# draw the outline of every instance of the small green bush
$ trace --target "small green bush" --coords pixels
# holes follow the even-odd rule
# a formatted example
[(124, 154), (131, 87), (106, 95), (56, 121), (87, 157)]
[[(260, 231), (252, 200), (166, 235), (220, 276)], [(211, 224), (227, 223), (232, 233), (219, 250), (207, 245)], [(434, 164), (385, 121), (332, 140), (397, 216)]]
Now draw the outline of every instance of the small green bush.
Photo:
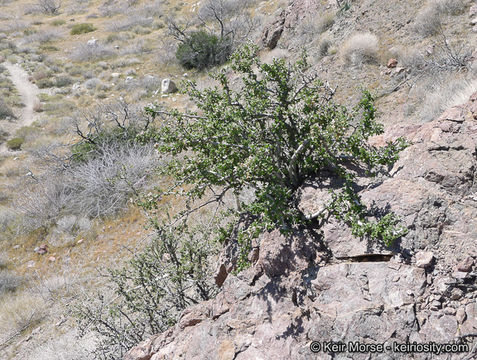
[(11, 150), (17, 151), (20, 150), (24, 142), (24, 138), (18, 137), (17, 137), (7, 141), (7, 148)]
[(213, 66), (223, 64), (229, 57), (232, 51), (232, 45), (228, 38), (220, 38), (215, 35), (206, 32), (202, 30), (203, 31), (192, 32), (179, 46), (176, 52), (176, 57), (181, 65), (187, 69), (191, 69), (195, 68), (201, 70)]
[(91, 32), (96, 30), (96, 29), (92, 24), (88, 23), (79, 23), (81, 24), (77, 24), (72, 27), (70, 33), (72, 35), (77, 35)]
[(57, 19), (55, 20), (54, 20), (50, 23), (54, 26), (60, 26), (65, 24), (66, 22), (66, 21), (61, 19)]
[[(233, 91), (225, 68), (213, 77), (222, 86), (200, 90), (193, 80), (185, 84), (184, 89), (200, 111), (184, 113), (159, 107), (146, 109), (154, 116), (160, 115), (170, 117), (158, 131), (152, 130), (139, 137), (159, 144), (157, 148), (159, 152), (173, 156), (184, 156), (184, 161), (175, 160), (162, 168), (162, 172), (175, 178), (177, 186), (191, 185), (185, 195), (193, 201), (203, 198), (208, 188), (222, 187), (224, 193), (216, 192), (219, 200), (229, 191), (239, 194), (246, 189), (254, 189), (253, 201), (239, 203), (236, 208), (247, 213), (254, 222), (248, 226), (249, 239), (243, 230), (237, 239), (247, 249), (251, 239), (263, 231), (278, 228), (284, 232), (296, 225), (319, 226), (331, 216), (350, 227), (354, 236), (379, 240), (388, 246), (407, 231), (399, 223), (399, 219), (392, 213), (369, 208), (362, 201), (357, 189), (358, 174), (363, 173), (372, 178), (382, 173), (398, 159), (398, 153), (408, 145), (402, 138), (378, 148), (368, 142), (369, 137), (383, 133), (385, 127), (376, 121), (376, 110), (372, 95), (364, 90), (360, 103), (350, 109), (333, 101), (334, 90), (317, 78), (317, 74), (312, 72), (304, 54), (295, 64), (288, 64), (282, 59), (275, 59), (272, 64), (262, 63), (258, 58), (258, 47), (245, 45), (233, 55), (231, 68), (243, 82)], [(306, 214), (297, 206), (302, 185), (317, 178), (328, 179), (338, 186), (329, 186), (331, 200), (316, 214)], [(243, 260), (249, 254), (245, 250)]]

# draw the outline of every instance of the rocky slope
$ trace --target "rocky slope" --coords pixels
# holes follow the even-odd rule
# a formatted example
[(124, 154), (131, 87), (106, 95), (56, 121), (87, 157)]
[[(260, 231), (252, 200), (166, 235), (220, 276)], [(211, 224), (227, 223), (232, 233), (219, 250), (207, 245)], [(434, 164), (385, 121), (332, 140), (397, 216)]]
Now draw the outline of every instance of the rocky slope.
[[(254, 266), (236, 276), (229, 274), (223, 283), (221, 293), (214, 299), (186, 310), (177, 325), (162, 334), (156, 335), (131, 350), (125, 360), (194, 359), (323, 359), (342, 358), (365, 359), (371, 358), (418, 359), (440, 358), (449, 359), (473, 359), (477, 354), (475, 338), (477, 334), (477, 294), (475, 262), (477, 255), (477, 96), (475, 92), (466, 104), (452, 108), (434, 121), (418, 126), (394, 126), (381, 138), (375, 139), (376, 143), (398, 136), (405, 136), (411, 143), (390, 172), (391, 176), (377, 184), (370, 184), (361, 191), (362, 198), (377, 208), (389, 207), (403, 218), (410, 231), (391, 251), (352, 237), (343, 227), (332, 223), (325, 227), (322, 234), (299, 232), (287, 238), (276, 231), (262, 235), (253, 252)], [(469, 351), (454, 354), (416, 353), (402, 353), (384, 348), (383, 353), (332, 353), (323, 349), (315, 355), (309, 348), (312, 341), (358, 342), (371, 344), (416, 343), (450, 343), (456, 341), (468, 341)], [(324, 187), (311, 184), (303, 189), (302, 207), (313, 213), (319, 205)], [(223, 280), (228, 263), (223, 263), (221, 274)]]

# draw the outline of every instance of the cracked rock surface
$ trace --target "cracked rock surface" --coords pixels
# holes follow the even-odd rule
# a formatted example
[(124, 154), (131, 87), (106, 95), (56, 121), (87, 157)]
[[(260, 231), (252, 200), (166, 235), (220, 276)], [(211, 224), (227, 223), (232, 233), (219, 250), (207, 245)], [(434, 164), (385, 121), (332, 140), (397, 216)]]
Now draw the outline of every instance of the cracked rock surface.
[[(476, 359), (477, 309), (476, 273), (477, 244), (477, 92), (466, 104), (449, 110), (436, 120), (420, 126), (400, 127), (375, 140), (378, 144), (391, 136), (404, 136), (412, 142), (391, 171), (392, 176), (375, 186), (364, 187), (360, 196), (369, 205), (388, 206), (404, 220), (410, 232), (392, 249), (384, 249), (360, 239), (354, 239), (344, 227), (332, 222), (324, 227), (322, 237), (301, 231), (285, 238), (277, 230), (261, 236), (254, 250), (254, 265), (236, 276), (224, 272), (231, 264), (221, 264), (221, 291), (216, 298), (187, 309), (178, 323), (167, 331), (154, 336), (131, 350), (124, 359), (130, 360), (189, 359), (363, 359)], [(436, 355), (428, 353), (334, 354), (310, 352), (309, 343), (313, 341), (358, 341), (363, 343), (448, 342), (469, 340), (470, 353)], [(322, 192), (316, 185), (303, 190), (301, 206), (311, 212), (319, 206)], [(330, 250), (326, 253), (322, 243)]]

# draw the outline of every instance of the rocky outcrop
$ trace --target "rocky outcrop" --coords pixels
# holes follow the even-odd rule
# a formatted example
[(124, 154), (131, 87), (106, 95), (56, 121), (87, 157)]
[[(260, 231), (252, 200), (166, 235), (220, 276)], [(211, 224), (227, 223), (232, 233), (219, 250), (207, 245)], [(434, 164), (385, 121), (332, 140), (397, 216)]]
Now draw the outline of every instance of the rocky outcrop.
[[(374, 141), (379, 144), (392, 137), (404, 136), (413, 144), (402, 152), (401, 158), (390, 171), (392, 176), (377, 183), (363, 183), (362, 200), (377, 211), (388, 208), (400, 215), (410, 231), (391, 250), (353, 237), (340, 223), (328, 223), (320, 233), (298, 232), (286, 238), (277, 231), (261, 235), (253, 267), (237, 275), (227, 274), (225, 264), (220, 279), (223, 287), (217, 297), (188, 309), (177, 324), (164, 333), (155, 336), (131, 350), (125, 360), (192, 359), (327, 359), (338, 358), (367, 359), (371, 358), (416, 359), (472, 359), (476, 357), (477, 311), (476, 261), (477, 253), (477, 92), (467, 104), (450, 109), (438, 119), (420, 126), (396, 127)], [(452, 343), (467, 344), (460, 353), (409, 353), (392, 351), (393, 343)], [(385, 344), (381, 353), (334, 353), (322, 347), (325, 341), (343, 342), (358, 341), (363, 344)], [(314, 213), (324, 203), (324, 194), (318, 183), (303, 188), (301, 207)], [(310, 349), (311, 341), (318, 341), (322, 349), (315, 355)]]
[(316, 0), (302, 0), (298, 1), (291, 1), (287, 8), (276, 13), (271, 22), (265, 26), (259, 40), (259, 44), (269, 49), (274, 49), (277, 45), (284, 31), (297, 28), (296, 27), (307, 15), (317, 12), (321, 4), (322, 3)]

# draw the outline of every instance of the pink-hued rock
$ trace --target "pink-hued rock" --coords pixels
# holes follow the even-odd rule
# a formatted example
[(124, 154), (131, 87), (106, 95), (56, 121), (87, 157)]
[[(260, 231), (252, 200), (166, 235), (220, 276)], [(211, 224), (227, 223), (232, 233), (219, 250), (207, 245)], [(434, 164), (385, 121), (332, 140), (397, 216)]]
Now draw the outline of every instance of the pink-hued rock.
[(474, 261), (472, 257), (469, 256), (457, 265), (457, 270), (463, 272), (469, 272), (471, 271), (474, 264)]
[[(477, 253), (477, 92), (467, 103), (448, 110), (435, 120), (421, 125), (398, 125), (372, 140), (377, 147), (402, 135), (411, 143), (390, 171), (390, 176), (375, 184), (363, 182), (360, 195), (364, 203), (377, 209), (388, 208), (399, 215), (409, 232), (390, 248), (352, 236), (346, 226), (336, 221), (331, 221), (318, 231), (301, 230), (285, 236), (277, 230), (262, 234), (254, 245), (256, 262), (250, 268), (234, 276), (232, 261), (227, 262), (226, 255), (219, 258), (228, 276), (220, 275), (221, 288), (216, 298), (196, 305), (184, 311), (176, 325), (131, 349), (125, 360), (198, 359), (326, 359), (326, 354), (312, 354), (309, 348), (310, 341), (409, 342), (423, 342), (447, 343), (477, 332), (477, 310), (474, 263)], [(315, 183), (306, 185), (299, 191), (300, 207), (307, 214), (319, 212), (328, 201), (328, 190), (340, 184), (321, 181), (317, 178)], [(463, 359), (465, 354), (451, 354), (448, 359)], [(409, 354), (393, 354), (398, 359), (409, 359)], [(357, 354), (356, 359), (368, 358), (369, 354)], [(373, 261), (366, 260), (365, 255), (375, 256)], [(391, 262), (383, 260), (397, 253)]]
[(421, 268), (427, 268), (432, 265), (434, 258), (434, 256), (432, 252), (427, 252), (421, 251), (416, 254), (416, 266), (420, 267)]
[(396, 67), (398, 63), (398, 61), (396, 59), (392, 58), (388, 60), (387, 67), (390, 68), (396, 68)]

